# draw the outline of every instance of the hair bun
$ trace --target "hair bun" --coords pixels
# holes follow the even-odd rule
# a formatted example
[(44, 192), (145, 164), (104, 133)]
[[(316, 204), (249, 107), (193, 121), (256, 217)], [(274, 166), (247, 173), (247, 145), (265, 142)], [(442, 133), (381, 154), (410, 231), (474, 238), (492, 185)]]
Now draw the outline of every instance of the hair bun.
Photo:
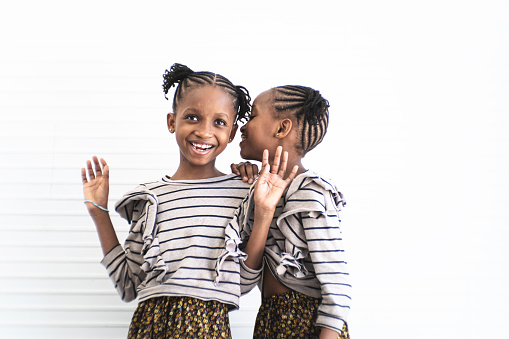
[(328, 113), (329, 103), (326, 99), (323, 98), (319, 91), (310, 88), (310, 91), (306, 100), (304, 104), (303, 111), (310, 124), (314, 124), (318, 123), (327, 117)]
[(190, 75), (196, 73), (188, 67), (178, 63), (176, 63), (171, 66), (170, 71), (166, 69), (163, 75), (163, 88), (165, 95), (165, 97), (168, 101), (167, 94), (170, 88), (176, 86), (174, 85), (179, 84), (184, 80)]

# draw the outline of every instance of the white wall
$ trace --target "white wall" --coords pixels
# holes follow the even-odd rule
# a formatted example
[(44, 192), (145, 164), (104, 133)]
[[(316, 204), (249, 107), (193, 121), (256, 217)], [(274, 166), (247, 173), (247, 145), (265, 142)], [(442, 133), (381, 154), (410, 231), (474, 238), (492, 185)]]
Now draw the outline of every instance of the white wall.
[[(165, 119), (170, 103), (163, 98), (161, 74), (176, 61), (195, 69), (216, 71), (249, 88), (253, 96), (270, 87), (283, 84), (303, 84), (319, 89), (331, 103), (331, 127), (323, 144), (305, 158), (308, 166), (333, 178), (348, 199), (342, 218), (354, 285), (353, 306), (349, 322), (352, 338), (505, 338), (509, 277), (509, 251), (504, 241), (508, 238), (509, 120), (509, 11), (507, 2), (492, 0), (477, 2), (443, 1), (420, 2), (396, 1), (325, 2), (263, 1), (174, 2), (92, 1), (81, 4), (64, 1), (5, 3), (0, 11), (0, 158), (1, 222), (0, 229), (0, 338), (123, 338), (135, 305), (121, 303), (99, 262), (101, 258), (97, 237), (81, 200), (80, 167), (93, 154), (105, 157), (111, 165), (111, 204), (135, 184), (173, 173), (177, 164), (177, 146), (166, 130)], [(242, 310), (230, 314), (235, 338), (249, 338), (260, 295), (253, 293), (242, 299)], [(230, 162), (239, 161), (236, 141), (221, 157), (219, 166), (226, 172)], [(126, 224), (115, 215), (114, 223), (121, 237), (125, 237)]]

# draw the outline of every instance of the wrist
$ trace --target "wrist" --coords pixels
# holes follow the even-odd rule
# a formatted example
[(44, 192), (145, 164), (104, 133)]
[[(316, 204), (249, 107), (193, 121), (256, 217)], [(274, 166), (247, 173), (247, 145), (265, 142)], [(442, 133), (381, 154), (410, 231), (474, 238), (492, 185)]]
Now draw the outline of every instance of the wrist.
[(255, 205), (254, 210), (255, 220), (258, 219), (272, 219), (274, 215), (275, 211), (275, 208), (259, 207)]
[(96, 209), (94, 210), (90, 210), (88, 211), (90, 216), (94, 222), (94, 223), (99, 224), (106, 220), (110, 219), (110, 216), (108, 212), (100, 210), (101, 209)]
[(87, 208), (90, 214), (95, 214), (96, 212), (109, 213), (109, 211), (107, 207), (107, 201), (105, 204), (101, 205), (91, 200), (84, 200), (84, 204), (87, 205)]

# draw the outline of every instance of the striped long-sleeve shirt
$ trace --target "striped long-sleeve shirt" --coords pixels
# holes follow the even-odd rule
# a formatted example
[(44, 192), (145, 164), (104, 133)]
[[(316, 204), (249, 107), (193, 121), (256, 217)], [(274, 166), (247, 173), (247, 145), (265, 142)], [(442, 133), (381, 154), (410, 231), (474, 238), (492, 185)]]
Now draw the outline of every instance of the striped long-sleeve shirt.
[[(284, 285), (294, 290), (309, 296), (321, 299), (316, 324), (340, 332), (349, 312), (351, 287), (343, 245), (339, 213), (345, 203), (341, 194), (330, 180), (324, 179), (312, 171), (306, 171), (295, 178), (278, 204), (270, 227), (264, 255), (265, 262), (276, 278)], [(248, 196), (241, 205), (226, 230), (226, 242), (231, 251), (230, 255), (241, 250), (246, 243), (252, 230), (254, 210), (253, 187)], [(261, 273), (254, 279), (252, 272), (241, 269), (242, 281), (242, 290), (244, 294), (260, 282)]]
[(206, 300), (216, 300), (237, 308), (240, 295), (238, 258), (225, 261), (223, 274), (217, 280), (215, 269), (217, 258), (224, 248), (225, 229), (239, 205), (248, 193), (249, 185), (243, 182), (237, 175), (226, 176), (197, 180), (171, 180), (166, 177), (158, 181), (144, 184), (127, 193), (116, 204), (116, 211), (131, 224), (130, 231), (123, 247), (119, 245), (111, 250), (102, 261), (118, 292), (123, 300), (130, 301), (138, 297), (140, 301), (159, 296), (188, 296)]

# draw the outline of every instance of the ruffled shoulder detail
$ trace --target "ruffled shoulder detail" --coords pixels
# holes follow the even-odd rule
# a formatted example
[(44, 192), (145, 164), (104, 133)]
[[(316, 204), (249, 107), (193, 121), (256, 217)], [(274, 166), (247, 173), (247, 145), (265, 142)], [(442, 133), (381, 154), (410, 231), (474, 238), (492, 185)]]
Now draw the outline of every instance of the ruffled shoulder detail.
[(155, 217), (157, 213), (157, 209), (158, 203), (157, 196), (152, 192), (144, 185), (140, 185), (124, 194), (122, 198), (116, 202), (115, 207), (116, 212), (120, 214), (121, 217), (127, 220), (130, 225), (134, 218), (135, 219), (138, 220), (140, 215), (144, 212), (138, 207), (148, 201), (151, 208), (155, 208), (155, 214), (150, 216), (154, 217), (152, 224), (155, 224)]
[(247, 242), (251, 232), (251, 227), (249, 224), (249, 215), (254, 206), (254, 201), (252, 197), (253, 186), (246, 197), (236, 211), (234, 216), (225, 229), (225, 248), (218, 257), (216, 264), (216, 272), (215, 285), (219, 284), (221, 277), (221, 273), (225, 265), (225, 261), (230, 260), (247, 260), (247, 254), (241, 250), (241, 244)]
[[(330, 211), (339, 212), (346, 203), (341, 193), (331, 180), (324, 178), (313, 172), (308, 170), (297, 177), (290, 185), (285, 195), (285, 199), (284, 203), (285, 207), (278, 220), (284, 218), (289, 215), (301, 212), (309, 212), (316, 215)], [(333, 199), (326, 199), (329, 197)]]
[(337, 215), (344, 205), (346, 204), (342, 195), (331, 180), (326, 179), (311, 171), (306, 171), (293, 180), (284, 196), (283, 209), (276, 221), (277, 226), (285, 238), (284, 252), (278, 254), (276, 259), (277, 265), (276, 270), (279, 275), (290, 274), (295, 277), (300, 278), (305, 277), (308, 273), (302, 261), (309, 255), (307, 242), (305, 238), (300, 218), (304, 217), (318, 218), (321, 216), (326, 216)]
[[(141, 235), (143, 242), (143, 246), (141, 250), (144, 260), (144, 262), (141, 267), (146, 273), (151, 272), (158, 272), (156, 280), (161, 283), (167, 271), (166, 265), (161, 255), (157, 235), (159, 230), (156, 222), (158, 209), (158, 201), (157, 196), (144, 185), (140, 185), (125, 194), (115, 205), (115, 210), (119, 213), (122, 218), (126, 219), (131, 226), (131, 230), (129, 236), (139, 237)], [(126, 251), (131, 250), (126, 247)]]

